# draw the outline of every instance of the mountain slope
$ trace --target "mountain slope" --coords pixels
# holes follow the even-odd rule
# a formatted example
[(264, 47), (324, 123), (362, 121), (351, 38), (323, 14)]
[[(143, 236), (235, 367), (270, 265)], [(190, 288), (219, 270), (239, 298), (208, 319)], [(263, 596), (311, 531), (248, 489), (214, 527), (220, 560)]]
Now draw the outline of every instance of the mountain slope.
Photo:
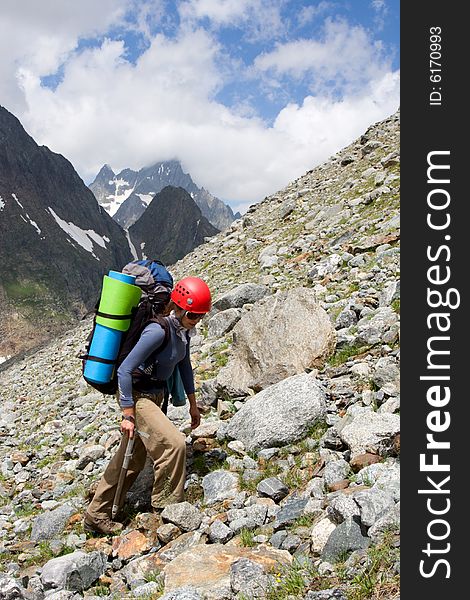
[[(69, 321), (93, 306), (100, 288), (103, 273), (130, 260), (131, 256), (125, 233), (98, 205), (93, 195), (64, 157), (36, 144), (13, 115), (0, 106), (0, 248), (2, 259), (0, 263), (0, 292), (2, 320), (2, 338), (0, 342), (0, 355), (11, 354), (28, 347), (62, 327), (64, 321)], [(29, 332), (27, 336), (18, 334), (25, 331)]]
[[(76, 357), (92, 324), (89, 320), (31, 357), (0, 370), (0, 392), (3, 399), (0, 426), (5, 443), (0, 445), (3, 534), (0, 567), (6, 573), (4, 587), (29, 583), (29, 593), (41, 595), (45, 584), (26, 565), (45, 566), (53, 551), (62, 554), (77, 549), (95, 577), (85, 595), (107, 594), (125, 597), (152, 593), (233, 600), (241, 598), (383, 598), (399, 600), (400, 452), (400, 351), (399, 114), (371, 126), (359, 140), (249, 210), (248, 214), (170, 267), (175, 278), (195, 274), (208, 280), (214, 297), (213, 308), (190, 341), (198, 404), (204, 412), (202, 425), (188, 436), (190, 419), (187, 407), (169, 407), (169, 418), (186, 436), (188, 456), (186, 503), (165, 508), (165, 528), (152, 514), (142, 514), (149, 504), (153, 470), (150, 461), (127, 495), (126, 530), (120, 537), (86, 539), (80, 521), (87, 504), (86, 493), (101, 476), (121, 439), (118, 428), (119, 410), (114, 397), (103, 397), (84, 384)], [(232, 394), (221, 376), (237, 359), (244, 340), (246, 364), (269, 374), (278, 365), (283, 379), (274, 384), (262, 380), (262, 390)], [(285, 377), (285, 368), (317, 343), (309, 308), (335, 329), (336, 349), (319, 367), (301, 366), (302, 372)], [(74, 556), (67, 554), (59, 560), (36, 572), (70, 573)], [(316, 403), (325, 411), (314, 423), (306, 411)], [(99, 570), (95, 549), (105, 553)]]
[(143, 168), (137, 172), (130, 169), (125, 169), (116, 175), (108, 165), (104, 165), (93, 182), (89, 186), (101, 206), (123, 227), (127, 229), (141, 217), (155, 194), (159, 192), (166, 186), (181, 187), (189, 193), (201, 210), (203, 215), (218, 229), (222, 230), (229, 226), (235, 217), (230, 207), (204, 189), (197, 186), (193, 181), (190, 175), (184, 172), (179, 161), (165, 161)]
[(189, 194), (182, 188), (167, 186), (154, 197), (146, 211), (136, 223), (130, 227), (129, 232), (130, 237), (138, 253), (148, 258), (157, 258), (168, 264), (174, 263), (199, 245), (204, 243), (205, 239), (218, 233), (217, 229), (202, 215), (201, 211)]

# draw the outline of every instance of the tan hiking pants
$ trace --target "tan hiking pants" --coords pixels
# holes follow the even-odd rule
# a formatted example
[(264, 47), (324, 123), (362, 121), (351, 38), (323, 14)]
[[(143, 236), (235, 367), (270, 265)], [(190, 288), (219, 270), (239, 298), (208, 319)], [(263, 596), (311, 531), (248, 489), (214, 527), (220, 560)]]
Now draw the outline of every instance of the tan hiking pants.
[[(122, 491), (120, 505), (124, 503), (127, 493), (145, 464), (147, 451), (153, 461), (154, 473), (154, 482), (151, 499), (152, 506), (158, 508), (184, 500), (185, 467), (186, 455), (185, 437), (171, 422), (159, 407), (163, 400), (163, 395), (149, 394), (134, 392), (135, 414), (135, 439), (133, 452)], [(122, 443), (108, 465), (99, 483), (94, 496), (87, 510), (90, 515), (96, 518), (110, 517), (116, 489), (125, 452), (126, 444)]]

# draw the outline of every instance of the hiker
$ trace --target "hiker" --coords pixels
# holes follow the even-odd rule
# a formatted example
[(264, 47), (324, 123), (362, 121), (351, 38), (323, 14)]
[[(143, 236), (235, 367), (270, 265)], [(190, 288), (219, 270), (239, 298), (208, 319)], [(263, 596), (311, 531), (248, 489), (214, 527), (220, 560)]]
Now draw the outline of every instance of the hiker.
[[(197, 277), (187, 277), (178, 282), (171, 293), (169, 307), (170, 314), (166, 319), (169, 324), (168, 344), (155, 356), (165, 337), (164, 327), (153, 321), (144, 329), (138, 341), (118, 369), (118, 398), (122, 411), (121, 432), (135, 438), (133, 454), (122, 489), (121, 502), (144, 466), (147, 452), (153, 460), (154, 472), (154, 483), (151, 498), (153, 512), (160, 512), (166, 505), (183, 501), (186, 472), (186, 448), (184, 435), (173, 425), (160, 408), (163, 402), (165, 381), (170, 377), (177, 365), (190, 406), (191, 428), (196, 428), (200, 423), (200, 413), (196, 403), (193, 374), (190, 358), (190, 339), (195, 333), (195, 326), (211, 307), (211, 293), (205, 282)], [(85, 515), (84, 524), (85, 529), (107, 534), (117, 534), (124, 526), (111, 519), (111, 512), (126, 445), (122, 444), (104, 472)]]

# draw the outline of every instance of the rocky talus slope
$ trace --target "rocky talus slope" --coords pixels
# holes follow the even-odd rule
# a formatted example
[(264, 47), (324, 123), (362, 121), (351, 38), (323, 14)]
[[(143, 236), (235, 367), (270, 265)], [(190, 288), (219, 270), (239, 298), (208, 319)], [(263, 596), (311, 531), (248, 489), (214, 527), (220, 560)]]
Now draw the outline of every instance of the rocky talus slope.
[(171, 267), (175, 278), (193, 274), (206, 278), (215, 294), (214, 307), (191, 342), (199, 402), (204, 415), (199, 429), (190, 432), (187, 408), (170, 407), (169, 416), (186, 436), (188, 453), (186, 501), (166, 507), (160, 518), (148, 511), (152, 471), (149, 463), (128, 495), (121, 519), (126, 523), (123, 533), (115, 538), (86, 536), (81, 521), (88, 494), (119, 443), (119, 412), (115, 399), (95, 392), (81, 380), (78, 355), (91, 325), (88, 321), (30, 357), (18, 361), (0, 374), (1, 411), (0, 416), (0, 597), (41, 599), (118, 598), (161, 598), (165, 600), (350, 600), (399, 598), (399, 407), (399, 114), (371, 127), (360, 139), (283, 190), (252, 207), (245, 216)]

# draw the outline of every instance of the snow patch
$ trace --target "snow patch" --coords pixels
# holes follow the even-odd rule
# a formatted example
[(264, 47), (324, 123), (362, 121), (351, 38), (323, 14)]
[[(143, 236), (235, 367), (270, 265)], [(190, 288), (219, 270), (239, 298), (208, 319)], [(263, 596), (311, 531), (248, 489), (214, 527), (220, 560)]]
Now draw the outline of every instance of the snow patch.
[(142, 201), (143, 202), (148, 206), (154, 196), (154, 194), (136, 194)]
[(138, 260), (138, 256), (134, 245), (132, 241), (131, 240), (128, 230), (125, 230), (125, 234), (128, 241), (128, 244), (132, 255), (134, 259), (134, 260)]
[(0, 363), (1, 365), (4, 361), (5, 362), (11, 358), (11, 355), (8, 355), (4, 356), (0, 356)]
[(135, 187), (129, 187), (129, 183), (124, 179), (120, 179), (110, 180), (109, 184), (115, 186), (115, 190), (114, 194), (110, 194), (106, 196), (107, 202), (103, 202), (102, 205), (103, 207), (110, 216), (114, 216), (122, 204), (132, 193)]
[(3, 211), (3, 209), (5, 206), (5, 202), (4, 202), (2, 197), (0, 195), (0, 211)]
[(106, 243), (109, 239), (99, 235), (93, 230), (84, 230), (77, 226), (71, 222), (67, 222), (63, 220), (49, 207), (48, 209), (62, 230), (83, 248), (92, 254), (95, 259), (100, 260), (93, 252), (93, 241), (102, 247), (106, 249)]
[(11, 194), (13, 198), (22, 209), (24, 210), (24, 208), (22, 204), (20, 202), (17, 197), (13, 192), (12, 194)]

